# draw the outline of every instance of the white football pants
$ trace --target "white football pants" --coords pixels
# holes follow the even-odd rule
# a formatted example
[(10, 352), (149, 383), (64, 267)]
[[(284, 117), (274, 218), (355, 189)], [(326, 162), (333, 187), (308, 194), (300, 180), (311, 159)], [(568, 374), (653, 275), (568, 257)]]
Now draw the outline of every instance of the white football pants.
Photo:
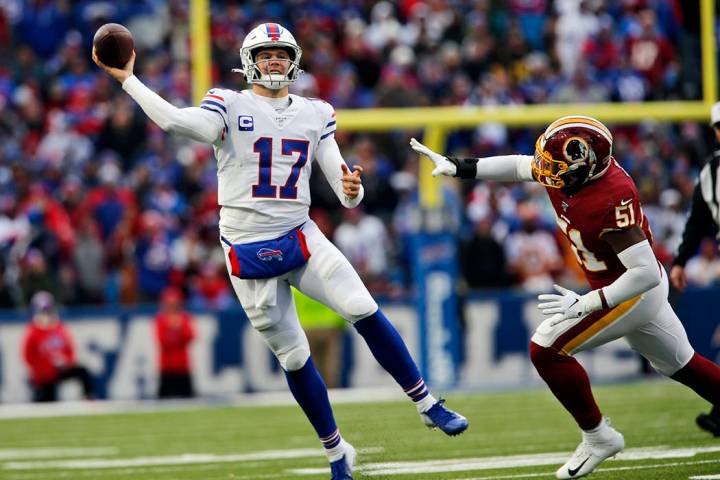
[(532, 338), (533, 342), (541, 346), (553, 349), (563, 354), (570, 355), (604, 344), (624, 336), (633, 349), (649, 360), (653, 367), (659, 372), (667, 376), (671, 376), (687, 364), (694, 354), (683, 326), (668, 301), (668, 281), (666, 273), (663, 268), (661, 283), (649, 291), (612, 308), (597, 311), (575, 320), (569, 320), (552, 327), (547, 319), (538, 327)]
[[(332, 309), (347, 321), (353, 323), (374, 313), (379, 308), (353, 267), (340, 251), (327, 239), (312, 220), (308, 220), (302, 227), (311, 256), (306, 264), (279, 277), (257, 280), (246, 280), (230, 275), (231, 267), (228, 256), (230, 247), (222, 242), (226, 264), (233, 288), (252, 325), (262, 336), (279, 361), (285, 371), (294, 371), (300, 369), (311, 355), (308, 342), (299, 322), (291, 290), (291, 286)], [(235, 242), (231, 231), (221, 229), (221, 234), (231, 242)]]

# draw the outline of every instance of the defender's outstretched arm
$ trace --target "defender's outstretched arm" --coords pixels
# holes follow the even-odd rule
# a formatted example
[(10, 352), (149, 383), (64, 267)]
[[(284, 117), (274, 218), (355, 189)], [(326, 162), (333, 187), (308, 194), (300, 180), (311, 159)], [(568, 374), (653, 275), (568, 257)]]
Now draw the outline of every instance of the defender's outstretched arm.
[(412, 138), (409, 145), (418, 153), (430, 159), (436, 165), (431, 175), (436, 176), (443, 175), (471, 179), (479, 179), (509, 182), (533, 181), (532, 170), (533, 157), (526, 155), (509, 155), (480, 158), (473, 158), (461, 159), (444, 156), (435, 152), (416, 140)]

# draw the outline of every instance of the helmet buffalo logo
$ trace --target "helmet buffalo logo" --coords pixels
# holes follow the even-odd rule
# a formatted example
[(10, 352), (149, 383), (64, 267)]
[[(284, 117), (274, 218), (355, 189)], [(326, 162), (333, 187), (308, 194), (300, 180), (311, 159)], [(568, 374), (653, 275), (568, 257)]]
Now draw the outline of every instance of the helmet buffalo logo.
[(270, 261), (276, 259), (279, 261), (283, 261), (283, 254), (281, 250), (272, 249), (268, 248), (262, 248), (257, 251), (257, 256), (260, 260), (265, 261)]
[(266, 32), (269, 37), (270, 37), (271, 41), (278, 41), (280, 40), (281, 32), (281, 28), (278, 24), (272, 23), (267, 23), (269, 24), (265, 24), (266, 28)]
[(585, 140), (579, 137), (572, 137), (566, 141), (563, 148), (563, 155), (569, 162), (574, 163), (585, 160), (588, 156), (589, 151), (589, 147)]

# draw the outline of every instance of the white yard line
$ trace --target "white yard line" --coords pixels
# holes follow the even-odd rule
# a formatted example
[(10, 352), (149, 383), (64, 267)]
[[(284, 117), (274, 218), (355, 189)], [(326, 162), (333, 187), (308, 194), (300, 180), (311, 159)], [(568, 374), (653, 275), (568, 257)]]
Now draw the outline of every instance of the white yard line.
[[(147, 413), (176, 410), (194, 410), (218, 407), (258, 407), (295, 406), (296, 402), (289, 391), (232, 394), (184, 400), (114, 400), (53, 402), (45, 404), (39, 403), (0, 404), (0, 420), (12, 420), (24, 418), (42, 418), (137, 413)], [(407, 397), (399, 388), (385, 387), (370, 388), (334, 389), (329, 390), (330, 401), (334, 404), (388, 402), (408, 402)]]
[[(89, 475), (95, 477), (92, 470), (114, 468), (114, 474), (136, 475), (143, 471), (173, 471), (174, 467), (186, 466), (196, 469), (211, 468), (202, 464), (228, 463), (318, 457), (323, 457), (322, 449), (296, 449), (292, 450), (271, 450), (229, 455), (205, 454), (191, 454), (113, 459), (94, 459), (84, 458), (69, 460), (13, 461), (2, 463), (2, 469), (17, 472), (13, 479), (28, 480), (39, 477), (31, 471), (50, 469), (87, 470), (75, 474), (58, 472), (59, 477), (75, 478)], [(569, 452), (551, 452), (534, 454), (419, 461), (371, 463), (358, 466), (356, 470), (367, 476), (384, 476), (457, 472), (464, 471), (559, 465), (566, 460)], [(634, 461), (693, 457), (698, 454), (720, 452), (720, 446), (712, 446), (692, 448), (673, 448), (659, 446), (653, 447), (628, 449), (617, 456), (615, 460)], [(19, 458), (41, 458), (71, 456), (113, 455), (117, 453), (117, 449), (109, 447), (89, 448), (41, 448), (0, 450), (0, 459)], [(720, 464), (720, 459), (601, 468), (597, 471), (621, 471), (704, 464)], [(462, 480), (494, 480), (531, 478), (552, 476), (554, 472), (543, 472), (475, 477)], [(290, 474), (303, 475), (327, 474), (327, 468), (287, 469)], [(720, 475), (691, 476), (689, 480), (720, 480)], [(359, 453), (381, 453), (383, 448), (359, 449)], [(235, 478), (282, 478), (284, 475), (269, 475)]]
[[(405, 462), (372, 463), (360, 465), (355, 469), (367, 476), (396, 475), (439, 473), (526, 467), (556, 465), (562, 465), (571, 453), (565, 452), (551, 452), (528, 455), (518, 455), (419, 461)], [(615, 460), (631, 461), (676, 458), (689, 458), (701, 453), (707, 453), (720, 452), (720, 446), (692, 448), (679, 448), (673, 449), (665, 447), (640, 448), (628, 449), (617, 456)], [(326, 468), (289, 469), (292, 474), (303, 475), (315, 475), (328, 472)], [(720, 459), (712, 461), (720, 463)]]
[[(687, 466), (705, 464), (720, 463), (720, 460), (700, 460), (698, 461), (676, 462), (621, 467), (599, 468), (595, 472), (602, 472), (621, 471), (647, 469), (682, 466)], [(554, 477), (555, 471), (542, 473), (532, 473), (479, 477), (448, 479), (451, 480), (498, 480), (521, 479), (532, 477), (545, 477), (549, 476)], [(693, 480), (720, 479), (720, 475), (712, 475), (710, 476), (695, 476), (689, 477), (689, 480)]]
[[(320, 449), (312, 449), (278, 450), (272, 450), (240, 454), (225, 455), (209, 454), (187, 454), (167, 456), (156, 456), (114, 459), (84, 459), (53, 461), (33, 461), (29, 462), (23, 461), (7, 462), (2, 465), (2, 469), (9, 470), (65, 469), (97, 469), (137, 467), (142, 468), (156, 466), (187, 465), (210, 463), (228, 463), (285, 459), (323, 457), (325, 453)], [(359, 453), (381, 453), (383, 448), (370, 448), (368, 449), (359, 449)]]
[(81, 448), (56, 448), (34, 447), (32, 448), (0, 449), (0, 460), (40, 458), (59, 458), (115, 455), (119, 452), (118, 448), (112, 447)]
[[(159, 474), (167, 475), (176, 473), (186, 475), (190, 472), (218, 471), (218, 465), (187, 465), (113, 469), (112, 473), (113, 477), (128, 476), (133, 479), (144, 478), (154, 478)], [(229, 477), (227, 472), (220, 472), (216, 478), (202, 474), (203, 480), (226, 480), (230, 479), (237, 480), (282, 479), (286, 478), (285, 473), (275, 474), (261, 474), (255, 473), (246, 475), (234, 473)], [(48, 480), (48, 471), (12, 471), (3, 473), (2, 480)], [(100, 477), (96, 470), (83, 471), (74, 470), (70, 471), (52, 471), (52, 479), (68, 478), (74, 480), (85, 478), (96, 480)]]

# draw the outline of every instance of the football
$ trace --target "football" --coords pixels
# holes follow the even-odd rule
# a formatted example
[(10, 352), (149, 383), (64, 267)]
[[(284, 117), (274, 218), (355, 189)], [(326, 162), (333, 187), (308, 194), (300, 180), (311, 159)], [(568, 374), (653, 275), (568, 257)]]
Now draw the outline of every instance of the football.
[(128, 29), (122, 25), (115, 23), (108, 23), (101, 26), (95, 34), (93, 41), (97, 56), (101, 62), (109, 66), (117, 68), (121, 68), (127, 63), (131, 56), (134, 48), (134, 43), (132, 35)]

